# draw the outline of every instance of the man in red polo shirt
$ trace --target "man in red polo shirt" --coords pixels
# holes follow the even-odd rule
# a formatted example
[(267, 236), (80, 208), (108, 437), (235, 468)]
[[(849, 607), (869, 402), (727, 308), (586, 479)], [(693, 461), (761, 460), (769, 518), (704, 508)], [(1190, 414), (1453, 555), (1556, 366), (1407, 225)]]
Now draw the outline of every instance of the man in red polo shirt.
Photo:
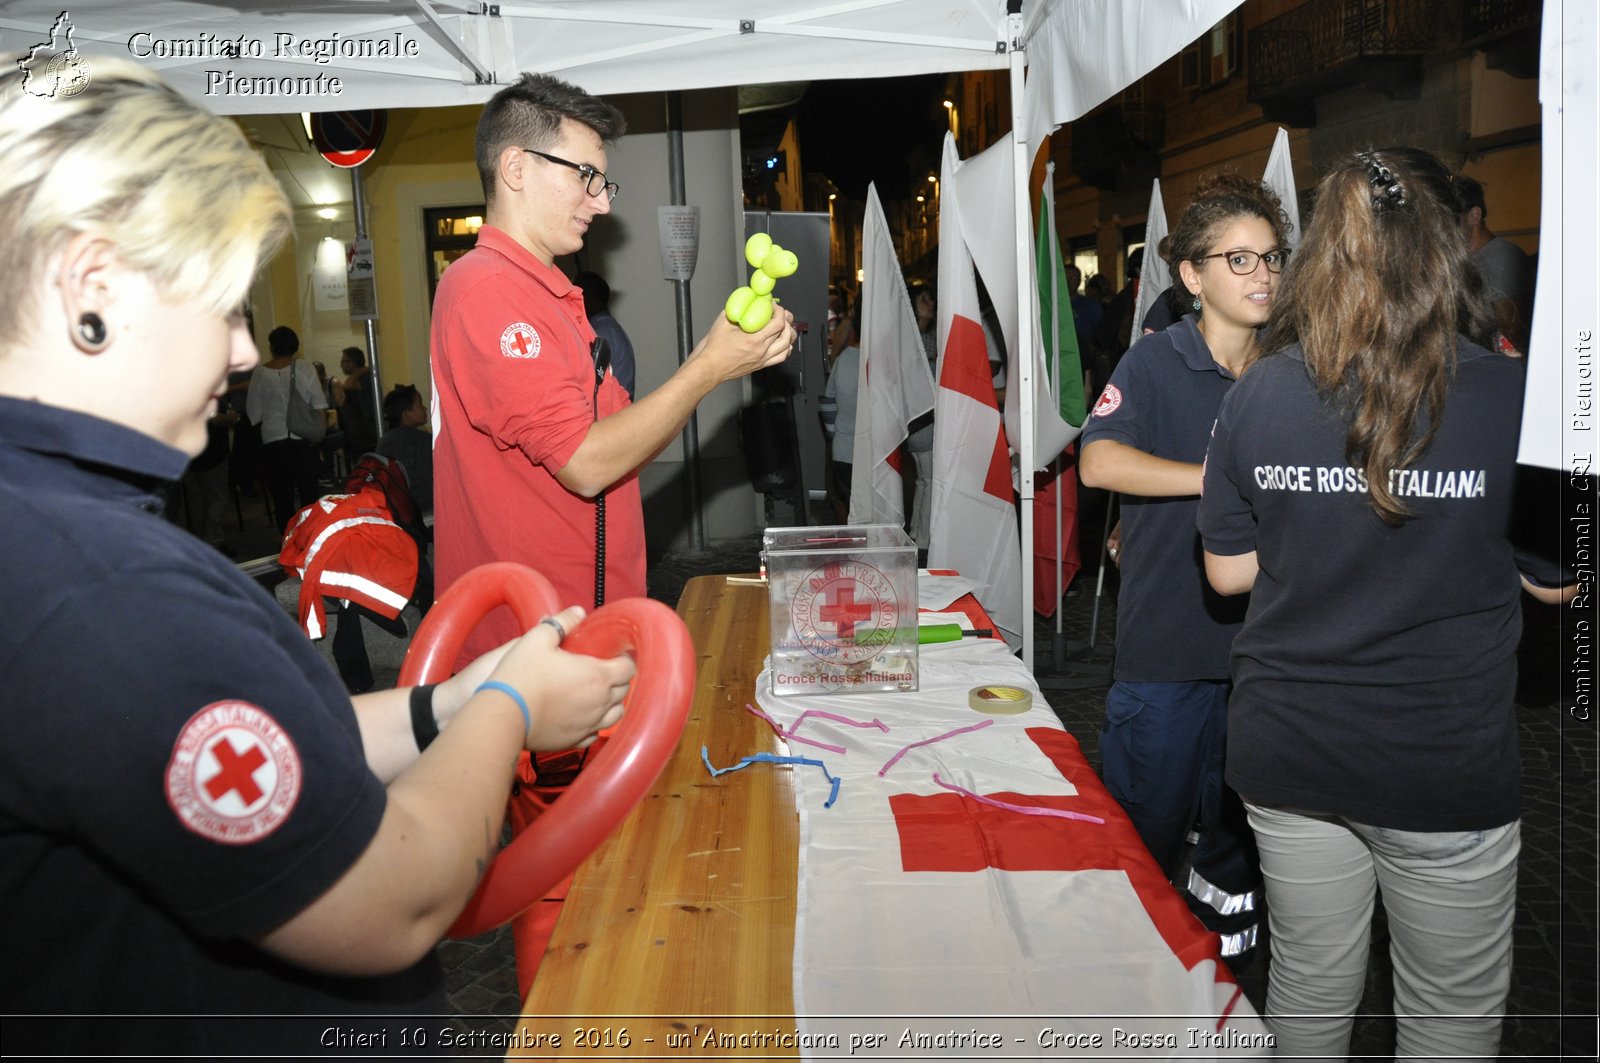
[[(436, 568), (441, 591), (469, 569), (488, 561), (511, 560), (529, 564), (551, 579), (564, 603), (584, 604), (645, 594), (645, 543), (637, 471), (676, 437), (699, 402), (716, 386), (785, 359), (795, 340), (791, 314), (781, 310), (763, 330), (748, 335), (720, 315), (688, 359), (663, 386), (632, 404), (598, 352), (580, 292), (554, 264), (556, 257), (578, 252), (594, 219), (609, 212), (618, 187), (606, 175), (606, 145), (623, 135), (624, 117), (610, 104), (552, 76), (528, 74), (490, 99), (478, 124), (476, 156), (486, 198), (486, 221), (474, 249), (450, 266), (438, 285), (432, 327)], [(517, 634), (508, 610), (498, 610), (468, 639), (465, 660)]]

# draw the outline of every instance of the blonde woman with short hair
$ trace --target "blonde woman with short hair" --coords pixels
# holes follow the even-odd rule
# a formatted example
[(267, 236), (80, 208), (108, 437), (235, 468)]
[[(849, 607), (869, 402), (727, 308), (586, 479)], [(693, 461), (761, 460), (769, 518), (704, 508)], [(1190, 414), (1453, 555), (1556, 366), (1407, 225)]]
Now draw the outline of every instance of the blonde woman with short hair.
[[(218, 553), (163, 518), (156, 490), (199, 452), (229, 374), (253, 369), (258, 359), (241, 310), (254, 273), (289, 232), (290, 208), (268, 168), (233, 122), (213, 116), (132, 63), (90, 58), (90, 80), (76, 95), (31, 96), (14, 64), (0, 74), (0, 271), (0, 581), (8, 600), (0, 620), (0, 933), (6, 1050), (20, 1054), (195, 1056), (316, 1054), (324, 1030), (360, 1028), (339, 1016), (439, 1014), (447, 1009), (433, 948), (471, 894), (496, 842), (517, 753), (584, 745), (618, 718), (632, 663), (563, 654), (555, 625), (541, 625), (436, 687), (349, 697), (335, 674), (272, 599)], [(204, 1016), (237, 1014), (293, 1017), (206, 1023)], [(569, 609), (552, 619), (570, 629), (582, 614)]]

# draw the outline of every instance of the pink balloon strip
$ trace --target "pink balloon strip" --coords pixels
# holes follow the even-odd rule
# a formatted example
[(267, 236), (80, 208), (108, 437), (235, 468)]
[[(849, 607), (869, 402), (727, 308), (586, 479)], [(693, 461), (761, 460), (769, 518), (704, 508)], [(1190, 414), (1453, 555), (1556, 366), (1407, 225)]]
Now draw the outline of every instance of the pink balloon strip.
[(788, 729), (790, 733), (798, 729), (802, 722), (808, 718), (815, 717), (829, 720), (849, 726), (860, 728), (875, 728), (885, 733), (889, 732), (889, 727), (880, 720), (876, 718), (870, 721), (861, 721), (823, 710), (815, 709), (808, 709), (795, 719)]
[(790, 731), (785, 729), (774, 719), (764, 711), (750, 703), (746, 703), (745, 709), (767, 722), (778, 736), (787, 740), (812, 746), (843, 755), (847, 754), (845, 747), (815, 740), (795, 735)]
[(935, 784), (981, 803), (1015, 812), (1031, 815), (1051, 816), (1099, 824), (1106, 822), (1101, 817), (1059, 809), (1036, 806), (1024, 806), (1002, 801), (979, 794), (944, 781), (936, 771), (932, 777)]
[(942, 741), (960, 734), (981, 730), (994, 724), (994, 719), (987, 719), (980, 723), (956, 729), (937, 736), (909, 744), (901, 749), (880, 768), (877, 774), (881, 777), (910, 750)]

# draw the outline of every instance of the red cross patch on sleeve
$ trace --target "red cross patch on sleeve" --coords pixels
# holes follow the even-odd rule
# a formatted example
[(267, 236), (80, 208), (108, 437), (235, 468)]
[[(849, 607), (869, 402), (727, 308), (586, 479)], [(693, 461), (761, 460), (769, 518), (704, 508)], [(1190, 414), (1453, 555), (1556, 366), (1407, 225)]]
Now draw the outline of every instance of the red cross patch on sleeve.
[(1107, 416), (1116, 411), (1122, 403), (1122, 395), (1116, 386), (1108, 384), (1104, 389), (1092, 412), (1092, 416), (1101, 417)]
[(201, 708), (184, 726), (175, 741), (165, 775), (165, 792), (169, 805), (185, 828), (209, 840), (228, 845), (249, 845), (272, 834), (288, 817), (298, 800), (303, 780), (301, 759), (291, 739), (270, 715), (256, 705), (242, 701), (219, 701)]
[(531, 324), (519, 321), (508, 325), (502, 333), (500, 340), (500, 348), (504, 357), (532, 359), (538, 357), (542, 346), (541, 337)]

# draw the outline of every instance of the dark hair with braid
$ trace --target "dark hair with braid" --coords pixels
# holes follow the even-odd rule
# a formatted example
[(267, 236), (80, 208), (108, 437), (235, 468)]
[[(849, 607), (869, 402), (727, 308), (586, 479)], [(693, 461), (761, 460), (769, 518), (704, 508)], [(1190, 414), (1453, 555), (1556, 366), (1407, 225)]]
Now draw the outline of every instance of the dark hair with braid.
[(1268, 354), (1298, 343), (1319, 392), (1336, 400), (1348, 419), (1345, 458), (1365, 471), (1371, 507), (1387, 524), (1398, 525), (1413, 514), (1390, 491), (1389, 473), (1412, 464), (1427, 450), (1443, 410), (1457, 358), (1459, 333), (1481, 343), (1492, 333), (1482, 285), (1456, 221), (1457, 201), (1448, 170), (1434, 156), (1415, 148), (1401, 147), (1362, 152), (1335, 166), (1317, 187), (1314, 210), (1300, 246), (1281, 282), (1262, 346)]

